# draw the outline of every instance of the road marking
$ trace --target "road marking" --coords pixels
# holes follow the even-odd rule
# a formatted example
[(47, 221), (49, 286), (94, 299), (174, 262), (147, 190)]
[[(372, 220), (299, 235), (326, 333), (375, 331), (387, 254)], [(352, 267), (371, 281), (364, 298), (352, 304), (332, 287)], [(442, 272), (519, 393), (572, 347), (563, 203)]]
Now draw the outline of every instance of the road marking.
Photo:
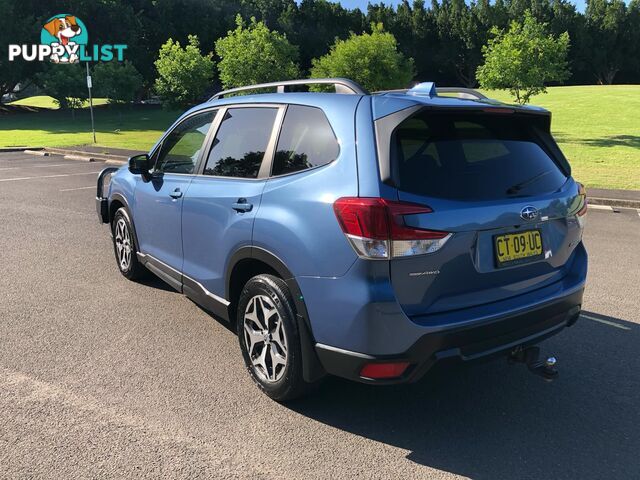
[(93, 172), (75, 173), (69, 174), (47, 175), (43, 176), (27, 177), (21, 177), (4, 179), (0, 179), (0, 182), (12, 181), (27, 180), (33, 179), (52, 178), (67, 177), (71, 176), (88, 175), (95, 175), (101, 172), (98, 171), (91, 171)]
[(613, 209), (611, 206), (603, 205), (598, 205), (590, 204), (589, 203), (588, 208), (596, 210), (602, 210), (613, 211)]
[(631, 330), (631, 328), (614, 322), (598, 318), (582, 313), (581, 312), (581, 317), (597, 322), (608, 325), (613, 326), (613, 327), (625, 330)]
[(64, 189), (58, 190), (61, 192), (66, 192), (79, 190), (92, 189), (96, 189), (96, 185), (92, 185), (92, 186), (81, 187), (75, 188)]
[(75, 166), (75, 164), (73, 163), (67, 163), (63, 164), (59, 164), (37, 165), (32, 165), (16, 167), (10, 167), (0, 168), (0, 171), (13, 170), (17, 169), (38, 168), (58, 167), (69, 166)]

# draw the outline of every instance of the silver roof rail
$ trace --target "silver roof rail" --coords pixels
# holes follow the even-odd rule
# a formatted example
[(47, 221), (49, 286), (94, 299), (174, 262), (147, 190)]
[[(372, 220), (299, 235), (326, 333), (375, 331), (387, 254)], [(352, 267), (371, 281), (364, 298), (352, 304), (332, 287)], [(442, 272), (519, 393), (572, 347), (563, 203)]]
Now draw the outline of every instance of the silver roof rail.
[(327, 85), (333, 85), (335, 89), (335, 93), (346, 94), (367, 95), (368, 93), (361, 85), (349, 79), (343, 78), (319, 78), (317, 79), (308, 79), (290, 80), (258, 84), (234, 88), (222, 91), (217, 93), (208, 100), (210, 101), (222, 98), (230, 94), (251, 90), (271, 88), (276, 88), (278, 93), (283, 93), (287, 91), (286, 87), (300, 85), (312, 85), (316, 84)]
[(457, 93), (459, 98), (467, 99), (484, 100), (488, 98), (483, 94), (474, 89), (462, 87), (436, 87), (437, 94), (444, 93)]
[[(458, 93), (457, 97), (464, 99), (482, 100), (489, 99), (486, 96), (474, 89), (462, 87), (435, 87), (436, 91), (436, 94), (445, 93)], [(388, 90), (372, 92), (374, 94), (401, 93), (408, 93), (411, 89), (396, 89), (392, 90)]]

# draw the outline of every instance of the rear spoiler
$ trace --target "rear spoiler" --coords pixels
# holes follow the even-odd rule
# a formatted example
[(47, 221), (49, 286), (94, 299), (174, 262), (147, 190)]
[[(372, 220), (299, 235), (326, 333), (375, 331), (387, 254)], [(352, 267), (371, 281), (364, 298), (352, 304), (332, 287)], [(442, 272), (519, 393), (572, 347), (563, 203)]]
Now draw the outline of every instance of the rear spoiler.
[(417, 104), (384, 116), (374, 121), (376, 137), (377, 152), (381, 181), (391, 186), (397, 187), (392, 177), (390, 156), (392, 135), (396, 127), (404, 121), (421, 111), (429, 110), (441, 112), (456, 111), (462, 111), (469, 113), (505, 115), (525, 115), (530, 116), (536, 138), (544, 149), (554, 160), (566, 176), (571, 176), (571, 166), (557, 144), (550, 131), (551, 123), (551, 112), (546, 109), (514, 106), (490, 100), (477, 102), (470, 105), (445, 105)]

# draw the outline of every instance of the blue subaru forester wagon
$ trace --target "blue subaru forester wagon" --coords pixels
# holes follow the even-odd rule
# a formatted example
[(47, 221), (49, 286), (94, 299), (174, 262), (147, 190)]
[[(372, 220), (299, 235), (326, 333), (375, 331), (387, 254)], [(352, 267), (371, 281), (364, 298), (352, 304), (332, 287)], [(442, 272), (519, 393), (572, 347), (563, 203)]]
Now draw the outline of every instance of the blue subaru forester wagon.
[[(571, 168), (550, 133), (551, 114), (543, 109), (502, 104), (468, 89), (438, 89), (426, 82), (408, 90), (369, 93), (353, 81), (338, 78), (277, 82), (224, 91), (182, 115), (147, 155), (132, 157), (127, 168), (106, 168), (98, 177), (96, 204), (100, 222), (110, 224), (118, 267), (124, 276), (134, 281), (150, 271), (215, 315), (235, 324), (243, 357), (251, 377), (266, 394), (279, 401), (300, 397), (328, 373), (374, 385), (418, 381), (435, 363), (446, 359), (472, 360), (503, 353), (549, 379), (555, 375), (554, 359), (538, 360), (537, 343), (574, 323), (579, 317), (587, 269), (587, 256), (582, 240), (586, 200), (584, 188), (571, 177)], [(306, 92), (311, 83), (332, 91)]]

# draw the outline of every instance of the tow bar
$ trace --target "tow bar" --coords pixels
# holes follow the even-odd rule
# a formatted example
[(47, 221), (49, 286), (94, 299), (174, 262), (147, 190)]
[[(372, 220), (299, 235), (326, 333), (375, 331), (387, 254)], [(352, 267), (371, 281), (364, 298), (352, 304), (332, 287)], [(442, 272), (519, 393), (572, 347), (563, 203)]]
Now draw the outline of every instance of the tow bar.
[(554, 356), (550, 356), (543, 360), (539, 360), (540, 352), (540, 348), (536, 346), (525, 347), (518, 347), (509, 354), (508, 360), (510, 364), (520, 363), (524, 363), (531, 372), (542, 377), (546, 381), (550, 382), (557, 378), (558, 372), (555, 367), (557, 361)]

